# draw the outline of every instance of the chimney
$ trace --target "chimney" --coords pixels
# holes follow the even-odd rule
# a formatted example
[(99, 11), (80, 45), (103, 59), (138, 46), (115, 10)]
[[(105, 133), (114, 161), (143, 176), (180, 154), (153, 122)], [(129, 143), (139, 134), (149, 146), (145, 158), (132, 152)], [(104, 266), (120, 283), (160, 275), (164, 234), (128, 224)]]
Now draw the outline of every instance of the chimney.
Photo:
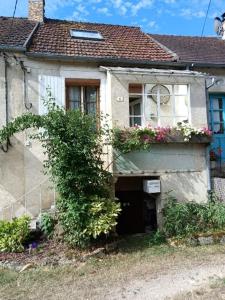
[(29, 0), (29, 20), (35, 21), (38, 22), (44, 22), (45, 14), (45, 0)]

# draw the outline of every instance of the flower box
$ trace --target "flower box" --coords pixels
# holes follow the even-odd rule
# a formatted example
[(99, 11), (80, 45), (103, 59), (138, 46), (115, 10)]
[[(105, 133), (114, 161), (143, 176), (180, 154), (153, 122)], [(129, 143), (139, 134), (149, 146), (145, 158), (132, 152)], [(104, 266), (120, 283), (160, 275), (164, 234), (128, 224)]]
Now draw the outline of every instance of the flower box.
[(212, 132), (206, 128), (197, 129), (192, 127), (188, 124), (183, 124), (183, 123), (173, 127), (161, 127), (153, 128), (149, 126), (144, 128), (136, 126), (136, 127), (121, 129), (117, 128), (113, 130), (112, 141), (113, 147), (119, 150), (124, 153), (127, 153), (131, 151), (144, 150), (149, 150), (152, 144), (160, 143), (164, 144), (169, 143), (193, 143), (210, 144), (212, 137)]

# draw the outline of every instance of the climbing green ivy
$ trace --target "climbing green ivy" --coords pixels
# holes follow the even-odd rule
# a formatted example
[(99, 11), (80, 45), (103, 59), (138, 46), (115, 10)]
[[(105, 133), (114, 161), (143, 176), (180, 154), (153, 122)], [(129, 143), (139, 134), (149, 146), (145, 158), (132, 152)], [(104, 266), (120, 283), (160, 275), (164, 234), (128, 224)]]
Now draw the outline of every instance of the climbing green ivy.
[(2, 143), (16, 133), (30, 128), (34, 128), (31, 138), (40, 141), (46, 155), (46, 159), (44, 162), (44, 169), (50, 176), (55, 185), (59, 195), (57, 200), (58, 216), (59, 221), (64, 230), (64, 237), (66, 242), (73, 246), (85, 246), (93, 239), (104, 233), (105, 234), (109, 233), (115, 227), (117, 218), (120, 211), (120, 207), (111, 193), (111, 174), (104, 169), (102, 158), (103, 154), (102, 144), (103, 138), (108, 131), (105, 127), (97, 128), (96, 123), (96, 117), (84, 114), (79, 111), (65, 111), (49, 101), (46, 105), (48, 106), (48, 114), (41, 116), (28, 113), (16, 118), (0, 131), (0, 143)]

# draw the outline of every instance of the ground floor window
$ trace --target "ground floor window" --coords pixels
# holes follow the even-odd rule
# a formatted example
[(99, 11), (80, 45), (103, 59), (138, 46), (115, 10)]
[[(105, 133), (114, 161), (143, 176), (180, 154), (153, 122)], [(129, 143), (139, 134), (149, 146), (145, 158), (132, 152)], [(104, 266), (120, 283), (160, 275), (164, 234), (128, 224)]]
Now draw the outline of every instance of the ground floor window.
[(209, 118), (210, 128), (214, 134), (224, 134), (224, 121), (225, 101), (225, 95), (210, 95), (210, 111), (209, 115), (210, 119)]
[(189, 121), (189, 98), (188, 85), (178, 85), (146, 84), (142, 85), (134, 84), (129, 85), (129, 99), (130, 121), (130, 126), (139, 125), (145, 125), (150, 123), (153, 126), (171, 126), (175, 125), (180, 122), (185, 121)]

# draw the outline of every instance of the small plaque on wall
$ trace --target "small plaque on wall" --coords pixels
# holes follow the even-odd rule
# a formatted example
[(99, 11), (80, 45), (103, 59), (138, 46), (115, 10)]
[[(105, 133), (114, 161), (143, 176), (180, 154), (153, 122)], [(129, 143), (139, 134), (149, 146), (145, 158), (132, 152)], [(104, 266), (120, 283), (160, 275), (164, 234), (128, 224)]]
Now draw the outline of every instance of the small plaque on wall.
[(119, 96), (116, 98), (117, 102), (124, 102), (124, 97), (123, 96)]

